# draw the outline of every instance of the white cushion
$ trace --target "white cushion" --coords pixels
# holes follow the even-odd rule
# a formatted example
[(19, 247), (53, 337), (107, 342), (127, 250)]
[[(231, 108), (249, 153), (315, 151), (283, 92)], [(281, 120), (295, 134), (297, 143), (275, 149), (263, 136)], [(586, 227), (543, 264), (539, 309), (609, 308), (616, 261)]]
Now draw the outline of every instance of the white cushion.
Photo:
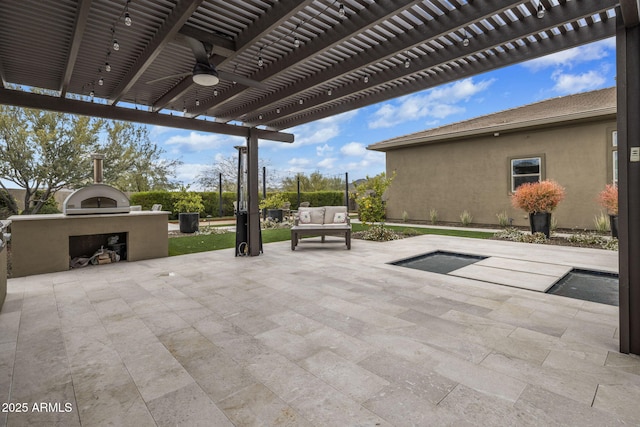
[(345, 223), (346, 221), (346, 212), (336, 212), (334, 215), (333, 219), (333, 223)]
[(311, 215), (309, 211), (302, 211), (300, 212), (299, 213), (299, 219), (300, 223), (305, 224), (307, 224), (311, 222)]
[(299, 210), (300, 217), (304, 212), (308, 212), (310, 216), (310, 222), (308, 223), (315, 224), (323, 224), (325, 209), (322, 207), (300, 207)]

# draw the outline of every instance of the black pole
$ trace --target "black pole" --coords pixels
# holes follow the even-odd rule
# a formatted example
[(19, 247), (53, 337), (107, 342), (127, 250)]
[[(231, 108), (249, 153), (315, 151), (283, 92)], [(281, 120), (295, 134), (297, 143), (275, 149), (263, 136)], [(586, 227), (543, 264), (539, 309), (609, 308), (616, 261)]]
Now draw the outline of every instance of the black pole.
[(300, 178), (298, 175), (297, 180), (297, 203), (299, 209), (301, 201), (300, 190)]
[(349, 185), (348, 172), (346, 172), (345, 175), (345, 202), (347, 209), (347, 213), (349, 213)]
[(223, 215), (223, 198), (222, 179), (222, 173), (219, 173), (219, 216), (222, 217)]
[[(266, 167), (263, 166), (263, 171), (262, 169), (263, 175), (263, 198), (264, 200), (267, 196), (266, 177)], [(265, 207), (263, 210), (263, 219), (267, 220), (266, 219), (267, 210)]]

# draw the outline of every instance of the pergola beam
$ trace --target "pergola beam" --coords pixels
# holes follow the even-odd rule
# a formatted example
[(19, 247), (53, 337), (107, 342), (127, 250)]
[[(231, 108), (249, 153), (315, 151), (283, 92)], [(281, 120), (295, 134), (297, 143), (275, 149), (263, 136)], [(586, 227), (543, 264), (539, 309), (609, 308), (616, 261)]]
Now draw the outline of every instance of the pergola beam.
[(134, 122), (183, 129), (237, 136), (248, 138), (250, 134), (260, 139), (291, 143), (295, 140), (292, 134), (232, 125), (198, 119), (194, 119), (162, 114), (153, 113), (145, 111), (120, 107), (65, 98), (61, 98), (16, 90), (0, 89), (0, 104), (11, 105), (27, 108), (41, 109), (101, 118)]
[[(211, 61), (218, 67), (232, 61), (246, 50), (252, 47), (255, 42), (285, 22), (289, 18), (312, 2), (313, 0), (286, 0), (275, 3), (271, 12), (240, 34), (237, 41), (230, 45), (201, 30), (188, 26), (184, 26), (179, 33), (213, 45), (213, 53), (225, 58)], [(187, 76), (169, 91), (153, 103), (153, 111), (159, 111), (179, 99), (193, 84), (191, 76)], [(202, 101), (203, 106), (208, 101)], [(200, 113), (191, 115), (196, 117)]]
[(178, 32), (197, 9), (204, 0), (179, 0), (177, 4), (154, 37), (146, 47), (142, 53), (136, 60), (134, 64), (123, 78), (113, 93), (114, 94), (110, 100), (111, 104), (115, 104), (121, 100), (143, 74), (170, 41), (172, 41)]
[(468, 63), (463, 67), (448, 70), (444, 72), (431, 74), (427, 77), (417, 78), (412, 82), (391, 88), (381, 89), (377, 92), (361, 98), (355, 102), (341, 104), (334, 99), (332, 103), (326, 103), (323, 110), (304, 113), (300, 113), (285, 120), (275, 122), (271, 124), (271, 128), (280, 130), (289, 128), (312, 121), (343, 113), (355, 109), (382, 102), (391, 98), (389, 91), (393, 91), (393, 97), (399, 97), (468, 77), (550, 54), (559, 51), (582, 45), (586, 43), (607, 38), (615, 35), (615, 20), (610, 20), (590, 28), (586, 28), (582, 31), (576, 31), (550, 39), (544, 39), (527, 47), (519, 48), (527, 50), (518, 53), (510, 51), (494, 55), (488, 55), (483, 59)]
[(67, 92), (75, 66), (78, 55), (84, 34), (91, 6), (91, 0), (80, 0), (78, 3), (73, 34), (64, 72), (62, 80), (59, 88), (60, 96), (64, 98)]
[[(344, 105), (349, 107), (346, 111), (385, 100), (389, 97), (387, 85), (400, 79), (411, 77), (415, 79), (412, 83), (405, 82), (401, 85), (393, 88), (394, 97), (411, 93), (455, 80), (462, 77), (450, 78), (433, 85), (433, 77), (426, 78), (416, 74), (420, 72), (428, 72), (436, 67), (441, 67), (455, 61), (464, 59), (476, 53), (484, 53), (487, 58), (494, 57), (485, 51), (545, 30), (529, 22), (517, 21), (504, 28), (497, 29), (489, 33), (478, 35), (473, 40), (475, 50), (471, 51), (461, 45), (453, 46), (435, 52), (423, 58), (413, 60), (410, 69), (398, 66), (370, 76), (368, 84), (361, 80), (355, 81), (346, 86), (334, 89), (334, 97), (318, 95), (309, 99), (302, 105), (296, 103), (281, 108), (276, 118), (276, 113), (264, 114), (262, 121), (247, 119), (247, 123), (254, 125), (263, 124), (275, 129), (284, 129), (305, 122), (325, 117), (323, 113), (317, 113), (317, 109), (325, 107), (335, 111), (344, 109), (343, 105), (337, 105), (341, 99), (346, 100), (367, 89), (374, 91), (380, 86), (379, 93), (360, 98), (357, 102), (345, 102)], [(509, 50), (507, 55), (509, 59), (507, 65), (549, 54), (572, 47), (615, 35), (615, 23), (610, 20), (591, 27), (582, 28), (561, 36), (553, 37), (554, 43), (548, 43), (548, 38)], [(548, 12), (546, 19), (546, 29), (554, 28), (564, 23), (584, 16), (585, 9), (577, 7), (576, 2), (569, 2), (554, 8), (554, 13)], [(467, 61), (460, 71), (447, 71), (446, 76), (452, 76), (462, 74), (466, 76), (496, 68), (492, 67), (479, 71), (475, 71), (477, 63), (486, 64), (482, 59), (476, 57), (477, 61)], [(616, 0), (599, 0), (593, 7), (592, 14), (615, 7)], [(537, 49), (542, 44), (546, 49)]]
[(494, 0), (471, 3), (463, 8), (454, 10), (450, 14), (442, 16), (426, 25), (407, 31), (385, 43), (363, 52), (356, 56), (344, 60), (310, 77), (301, 80), (283, 90), (269, 94), (252, 102), (217, 117), (230, 119), (251, 112), (256, 113), (261, 110), (283, 104), (286, 99), (293, 97), (300, 93), (312, 90), (356, 71), (398, 55), (404, 53), (414, 47), (422, 45), (426, 42), (448, 34), (468, 24), (496, 14), (508, 9), (512, 4), (506, 5), (504, 1)]
[(624, 25), (627, 28), (631, 28), (635, 26), (640, 24), (640, 6), (637, 0), (619, 0), (619, 3)]
[[(260, 70), (249, 77), (258, 81), (263, 81), (280, 76), (295, 66), (304, 62), (309, 58), (323, 53), (333, 48), (348, 39), (353, 37), (353, 35), (371, 28), (410, 7), (414, 4), (416, 0), (381, 0), (364, 9), (357, 14), (342, 22), (326, 35), (310, 41), (304, 45), (304, 49), (298, 49), (285, 56), (280, 60), (264, 66)], [(240, 87), (235, 87), (218, 97), (203, 103), (191, 112), (195, 115), (202, 114), (210, 110), (207, 114), (216, 116), (219, 111), (214, 108), (235, 99), (248, 89)]]

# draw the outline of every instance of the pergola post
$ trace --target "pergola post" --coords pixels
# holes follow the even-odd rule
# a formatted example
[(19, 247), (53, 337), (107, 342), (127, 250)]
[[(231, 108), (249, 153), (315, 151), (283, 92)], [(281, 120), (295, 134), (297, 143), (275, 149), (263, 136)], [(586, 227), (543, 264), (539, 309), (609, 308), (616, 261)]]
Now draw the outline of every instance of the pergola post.
[(259, 200), (259, 180), (258, 151), (258, 138), (256, 132), (250, 128), (247, 140), (247, 195), (248, 203), (247, 207), (248, 215), (247, 238), (249, 256), (258, 256), (261, 250), (260, 239), (260, 223)]
[(640, 26), (626, 27), (619, 7), (616, 14), (617, 18), (616, 51), (617, 55), (617, 121), (618, 151), (619, 225), (619, 290), (620, 352), (640, 355), (640, 119)]

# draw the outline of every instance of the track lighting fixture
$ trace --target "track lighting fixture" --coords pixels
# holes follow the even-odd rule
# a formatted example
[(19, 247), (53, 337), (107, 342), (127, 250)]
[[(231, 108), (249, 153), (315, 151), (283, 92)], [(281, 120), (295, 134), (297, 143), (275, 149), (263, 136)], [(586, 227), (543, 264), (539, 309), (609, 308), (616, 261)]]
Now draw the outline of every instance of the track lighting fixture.
[(216, 98), (218, 95), (218, 91), (216, 88), (213, 93), (213, 94)]
[(90, 97), (93, 101), (93, 99), (95, 95), (95, 91), (93, 90), (91, 90), (90, 93)]
[(98, 81), (98, 85), (101, 86), (105, 85), (104, 84), (104, 79), (101, 77)]
[(365, 75), (363, 79), (364, 83), (368, 83), (369, 81), (369, 75)]
[(195, 105), (198, 106), (200, 106), (200, 102), (199, 99), (196, 99), (195, 101)]
[(261, 113), (258, 117), (259, 120), (262, 120), (263, 117)]
[(118, 51), (120, 48), (120, 46), (117, 40), (118, 39), (113, 39), (113, 45), (112, 43), (113, 50)]
[(346, 13), (346, 11), (344, 5), (345, 4), (340, 3), (339, 6), (339, 16), (341, 17), (345, 17)]
[(107, 62), (105, 62), (105, 70), (106, 72), (110, 72), (111, 71), (111, 67), (109, 63)]
[(259, 56), (258, 59), (257, 64), (260, 68), (261, 67), (265, 64), (264, 63), (262, 56)]
[(280, 114), (280, 108), (277, 108), (276, 111), (277, 114)]
[(469, 47), (470, 42), (469, 38), (469, 34), (465, 28), (464, 33), (465, 31), (465, 36), (463, 40), (463, 46), (467, 47), (468, 45)]
[(301, 105), (304, 103), (303, 99), (300, 99), (299, 102), (300, 106)]
[(545, 11), (544, 7), (541, 2), (541, 1), (538, 2), (537, 13), (537, 18), (542, 19), (545, 15)]
[(411, 64), (409, 59), (407, 58), (404, 63), (404, 67), (407, 68), (409, 68)]
[(332, 96), (332, 89), (328, 89), (327, 94), (328, 96)]
[(296, 48), (300, 46), (301, 42), (300, 41), (297, 37), (296, 35), (294, 38), (294, 45)]

